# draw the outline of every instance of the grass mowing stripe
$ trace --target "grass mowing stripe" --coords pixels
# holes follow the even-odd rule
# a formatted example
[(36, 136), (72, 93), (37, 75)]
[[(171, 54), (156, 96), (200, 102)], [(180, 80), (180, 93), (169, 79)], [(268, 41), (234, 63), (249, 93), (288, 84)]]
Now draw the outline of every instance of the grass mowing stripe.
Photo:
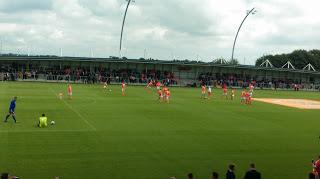
[[(84, 122), (94, 131), (98, 130), (90, 123), (86, 120), (84, 116), (75, 109), (69, 104), (64, 100), (62, 100), (65, 105), (72, 111), (78, 115), (79, 118), (80, 116), (80, 119)], [(56, 93), (52, 88), (49, 88), (55, 96), (57, 96), (58, 99), (59, 97)]]

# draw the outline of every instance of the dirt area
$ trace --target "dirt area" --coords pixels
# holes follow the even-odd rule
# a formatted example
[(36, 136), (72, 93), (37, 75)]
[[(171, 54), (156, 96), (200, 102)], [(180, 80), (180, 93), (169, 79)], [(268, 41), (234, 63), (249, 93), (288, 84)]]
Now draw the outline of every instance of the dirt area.
[(303, 99), (281, 99), (263, 98), (255, 98), (254, 101), (258, 101), (263, 102), (280, 105), (290, 107), (302, 109), (320, 109), (320, 102), (318, 101)]

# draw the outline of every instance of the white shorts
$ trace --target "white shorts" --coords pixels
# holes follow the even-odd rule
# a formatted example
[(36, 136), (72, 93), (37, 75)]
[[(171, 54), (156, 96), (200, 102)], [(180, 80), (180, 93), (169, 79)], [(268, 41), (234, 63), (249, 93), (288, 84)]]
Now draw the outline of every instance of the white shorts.
[(157, 90), (161, 89), (160, 88), (160, 86), (157, 86)]

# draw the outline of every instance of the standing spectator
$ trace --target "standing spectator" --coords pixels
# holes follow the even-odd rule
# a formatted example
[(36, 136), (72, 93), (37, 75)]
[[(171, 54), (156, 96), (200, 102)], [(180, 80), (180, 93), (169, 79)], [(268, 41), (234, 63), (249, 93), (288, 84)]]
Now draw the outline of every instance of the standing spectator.
[(309, 178), (310, 179), (316, 179), (316, 175), (312, 172), (310, 172), (308, 176)]
[(218, 179), (219, 176), (217, 172), (213, 172), (212, 175), (212, 179)]
[(252, 163), (251, 165), (250, 163), (250, 167), (249, 169), (246, 173), (244, 177), (244, 179), (261, 179), (261, 174), (256, 170), (255, 166), (256, 165)]
[(7, 173), (2, 173), (1, 175), (1, 179), (8, 179), (9, 178), (9, 174)]
[(193, 175), (194, 174), (190, 173), (186, 176), (188, 176), (188, 179), (193, 179)]
[(235, 169), (235, 165), (234, 164), (230, 164), (226, 174), (226, 179), (235, 179), (235, 175), (234, 171)]
[(318, 173), (319, 175), (320, 171), (320, 156), (318, 156), (318, 161), (317, 159), (314, 163), (314, 168), (317, 174)]
[(315, 163), (314, 160), (312, 160), (312, 172), (309, 173), (309, 179), (319, 179), (318, 173), (317, 170), (317, 164), (319, 164), (319, 160), (318, 159)]

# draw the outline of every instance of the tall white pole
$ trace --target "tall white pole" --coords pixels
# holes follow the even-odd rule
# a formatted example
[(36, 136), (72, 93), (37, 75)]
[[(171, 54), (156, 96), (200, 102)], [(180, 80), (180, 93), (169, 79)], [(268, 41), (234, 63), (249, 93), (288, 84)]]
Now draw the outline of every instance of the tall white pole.
[(123, 57), (122, 56), (122, 50), (121, 52), (122, 48), (122, 42), (124, 27), (126, 18), (128, 9), (131, 2), (131, 0), (128, 0), (128, 1), (125, 12), (123, 19), (121, 31), (120, 37), (120, 41), (119, 54), (119, 58)]
[(234, 52), (237, 39), (242, 26), (245, 21), (250, 14), (255, 14), (256, 10), (255, 12), (255, 8), (253, 8), (249, 11), (248, 11), (246, 15), (242, 21), (237, 31), (234, 41), (232, 51), (231, 61), (232, 60), (234, 59)]
[(90, 49), (91, 51), (91, 58), (95, 57), (94, 56), (94, 53), (92, 48)]
[(3, 53), (3, 40), (1, 36), (1, 42), (0, 46), (1, 44), (0, 51), (0, 55), (4, 54)]

